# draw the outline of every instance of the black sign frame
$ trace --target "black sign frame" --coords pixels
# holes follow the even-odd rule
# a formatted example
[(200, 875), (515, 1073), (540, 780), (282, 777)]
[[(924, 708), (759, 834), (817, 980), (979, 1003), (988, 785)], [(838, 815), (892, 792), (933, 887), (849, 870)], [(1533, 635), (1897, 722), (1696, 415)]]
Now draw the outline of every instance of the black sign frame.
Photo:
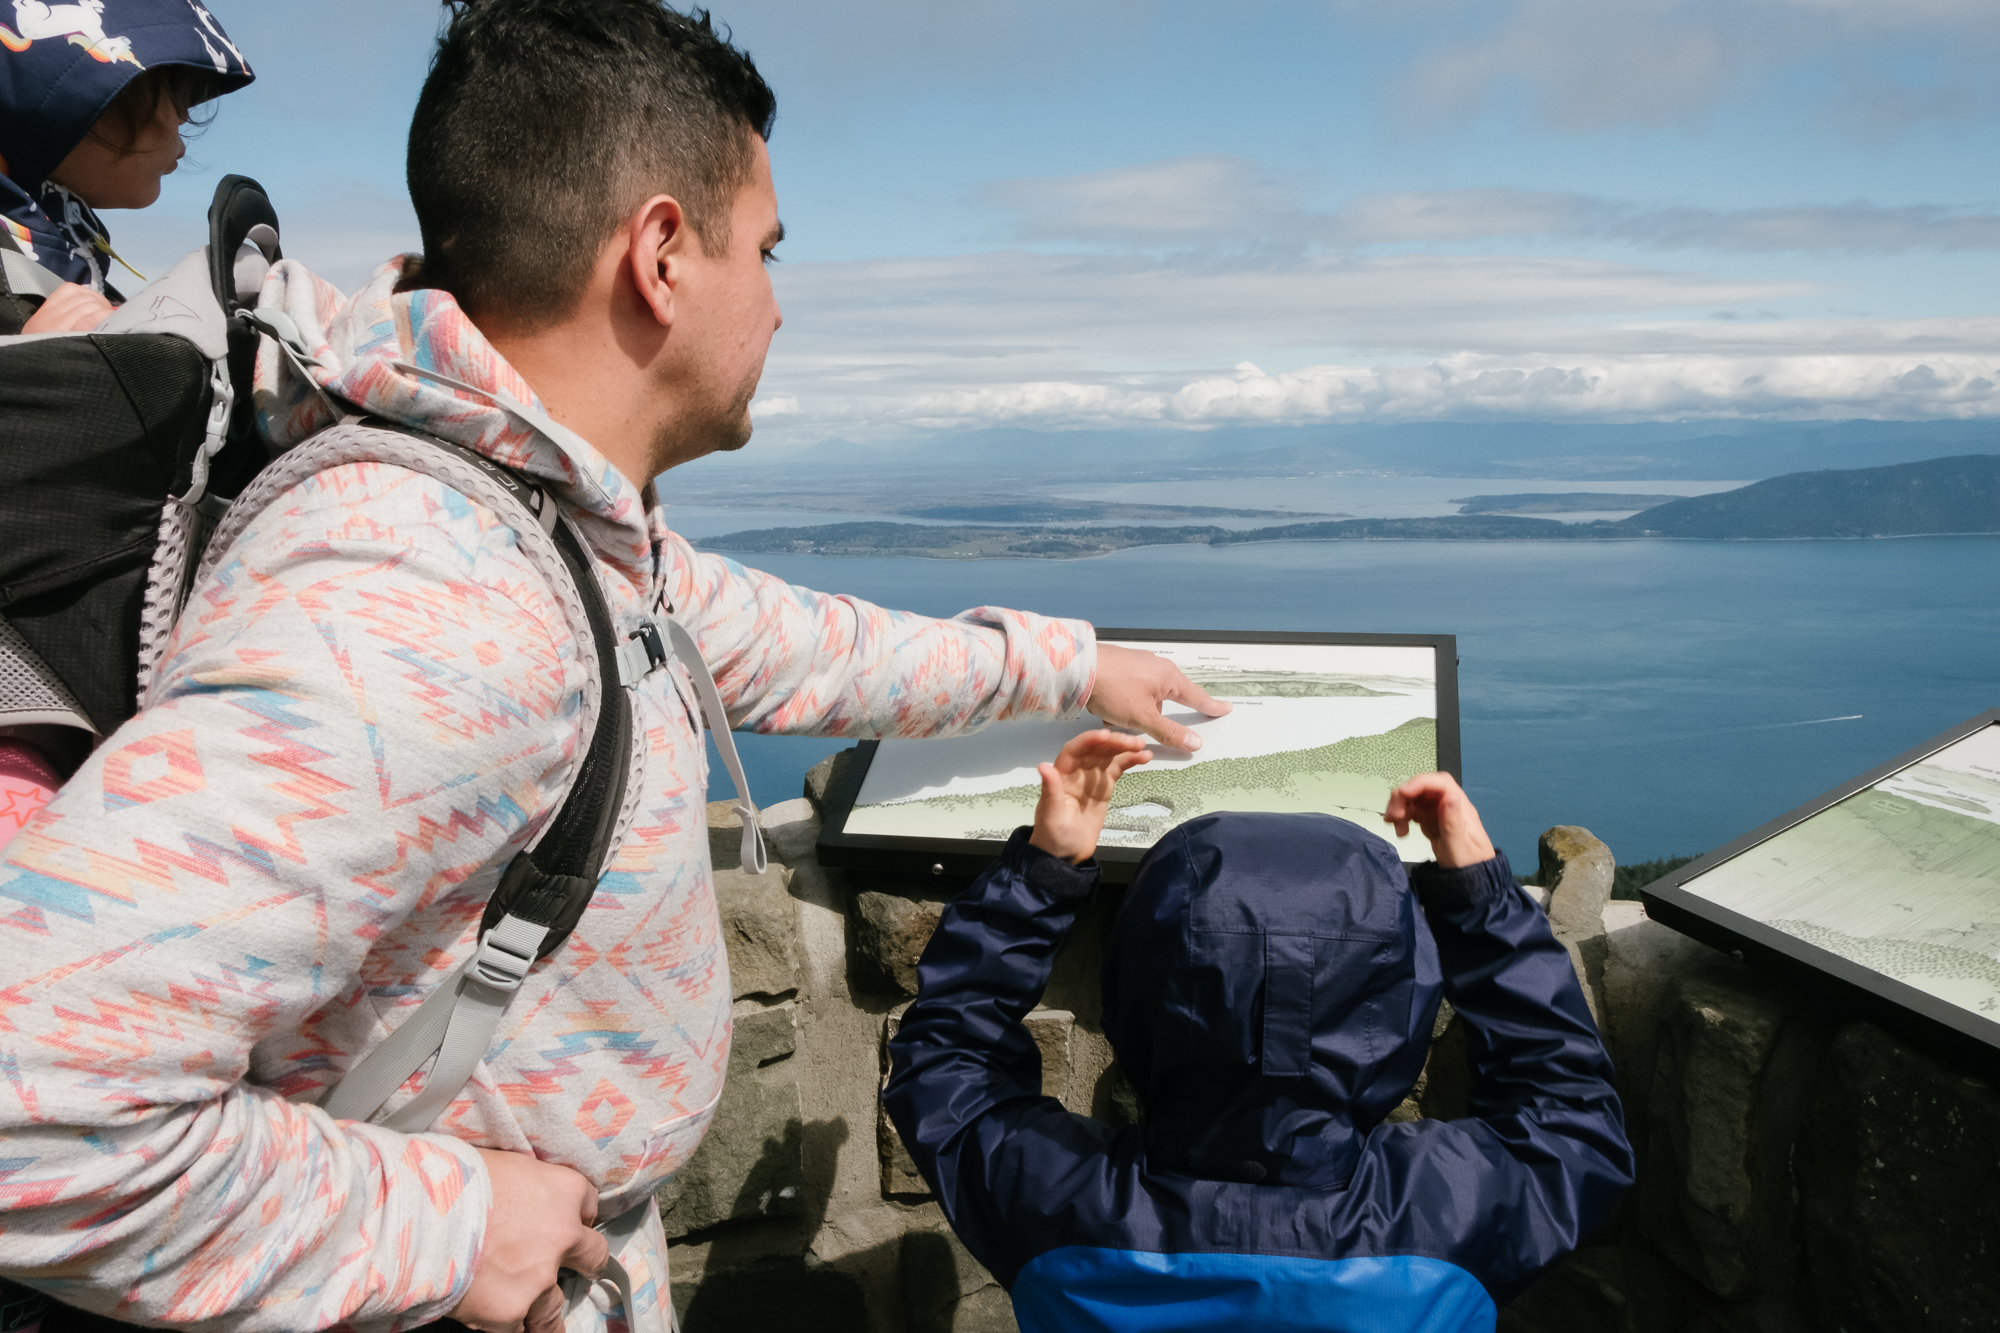
[[(864, 740), (851, 760), (838, 766), (824, 798), (818, 856), (824, 866), (870, 870), (895, 878), (916, 877), (967, 880), (984, 871), (1004, 845), (999, 841), (919, 838), (846, 832), (846, 824), (880, 743)], [(1435, 655), (1437, 753), (1439, 768), (1462, 782), (1456, 635), (1178, 630), (1168, 629), (1098, 628), (1099, 641), (1139, 644), (1155, 642), (1415, 647), (1431, 648)], [(1097, 856), (1106, 883), (1128, 883), (1145, 849), (1101, 847)]]
[(1686, 887), (1703, 874), (1908, 767), (1988, 727), (2000, 725), (2000, 709), (1991, 709), (1959, 724), (1645, 886), (1640, 894), (1648, 917), (1701, 942), (1759, 964), (1813, 992), (1840, 1009), (1863, 1016), (1952, 1061), (2000, 1073), (2000, 1024), (1910, 985), (1717, 904)]

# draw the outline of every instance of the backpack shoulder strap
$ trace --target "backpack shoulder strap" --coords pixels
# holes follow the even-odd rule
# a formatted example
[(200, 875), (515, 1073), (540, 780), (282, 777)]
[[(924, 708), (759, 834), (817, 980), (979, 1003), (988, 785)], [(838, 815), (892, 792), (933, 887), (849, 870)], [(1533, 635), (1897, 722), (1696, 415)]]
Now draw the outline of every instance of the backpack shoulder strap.
[[(304, 477), (346, 462), (379, 460), (434, 477), (514, 522), (524, 552), (555, 591), (578, 643), (588, 641), (585, 725), (593, 738), (562, 806), (534, 840), (508, 864), (482, 918), (479, 946), (472, 957), (330, 1091), (322, 1106), (338, 1119), (371, 1120), (407, 1132), (420, 1132), (456, 1096), (481, 1063), (508, 1004), (532, 965), (565, 940), (591, 899), (624, 808), (633, 731), (629, 686), (667, 661), (656, 622), (649, 619), (621, 643), (587, 552), (551, 496), (527, 479), (471, 450), (408, 428), (352, 418), (288, 452), (259, 475), (230, 511), (209, 545), (201, 573), (210, 570), (259, 511)], [(717, 690), (686, 630), (668, 619), (668, 634), (695, 684), (737, 789), (745, 831), (744, 865), (761, 874), (766, 864), (761, 834)], [(418, 1095), (384, 1118), (380, 1108), (426, 1063), (432, 1066)]]
[(19, 251), (8, 236), (5, 246), (0, 246), (0, 273), (4, 273), (7, 293), (17, 296), (32, 296), (45, 299), (55, 293), (63, 284), (62, 279)]
[(424, 1130), (477, 1069), (506, 1008), (534, 961), (561, 946), (589, 902), (621, 816), (631, 753), (632, 711), (620, 678), (612, 619), (584, 547), (549, 495), (517, 474), (476, 453), (427, 435), (352, 418), (288, 452), (264, 470), (231, 508), (204, 555), (202, 575), (219, 562), (230, 544), (276, 496), (314, 473), (352, 461), (382, 461), (429, 475), (513, 522), (522, 550), (555, 593), (576, 641), (595, 650), (581, 655), (586, 671), (585, 718), (591, 741), (574, 774), (564, 803), (531, 843), (508, 863), (482, 921), (479, 945), (473, 956), (379, 1047), (348, 1071), (323, 1104), (338, 1119), (370, 1120), (413, 1072), (432, 1065), (420, 1094), (379, 1122), (410, 1133)]
[(0, 226), (0, 336), (18, 335), (27, 321), (47, 297), (61, 285), (61, 280), (21, 251), (14, 238), (5, 226)]
[[(617, 649), (621, 684), (632, 684), (641, 676), (679, 657), (695, 686), (703, 715), (737, 794), (736, 812), (742, 829), (741, 864), (756, 875), (765, 873), (768, 863), (758, 812), (733, 740), (731, 726), (720, 693), (692, 635), (668, 614), (664, 617), (648, 616)], [(393, 366), (399, 371), (490, 402), (557, 443), (568, 442), (582, 452), (589, 453), (587, 442), (540, 410), (519, 401), (504, 392), (486, 390), (426, 367), (398, 360)]]

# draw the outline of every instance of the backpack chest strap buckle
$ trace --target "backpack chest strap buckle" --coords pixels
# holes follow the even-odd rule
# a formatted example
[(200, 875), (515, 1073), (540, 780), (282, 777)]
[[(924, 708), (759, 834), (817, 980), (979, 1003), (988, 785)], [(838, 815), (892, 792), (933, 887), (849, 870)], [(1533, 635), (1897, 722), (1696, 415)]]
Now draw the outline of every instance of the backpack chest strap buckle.
[(648, 617), (616, 649), (620, 686), (628, 688), (633, 687), (645, 676), (667, 664), (672, 658), (657, 622)]

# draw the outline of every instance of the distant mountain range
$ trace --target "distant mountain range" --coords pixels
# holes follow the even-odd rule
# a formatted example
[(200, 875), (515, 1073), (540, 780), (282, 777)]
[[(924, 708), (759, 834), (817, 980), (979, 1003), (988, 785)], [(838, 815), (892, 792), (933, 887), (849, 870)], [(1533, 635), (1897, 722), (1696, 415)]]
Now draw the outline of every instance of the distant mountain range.
[(1670, 501), (1609, 527), (1658, 536), (1726, 538), (1827, 538), (2000, 532), (2000, 454), (1974, 454), (1878, 468), (1805, 472), (1768, 479), (1734, 490)]
[[(1955, 534), (2000, 534), (2000, 455), (1967, 455), (1878, 468), (1793, 474), (1710, 495), (1674, 499), (1619, 522), (1569, 523), (1505, 513), (1477, 513), (1445, 518), (1346, 519), (1232, 531), (1213, 526), (1106, 526), (928, 525), (862, 522), (745, 531), (699, 540), (696, 545), (710, 550), (855, 556), (899, 555), (946, 559), (1009, 558), (1076, 558), (1144, 545), (1183, 544), (1229, 545), (1273, 541), (1372, 540), (1605, 540), (1643, 538), (1844, 538)], [(1523, 497), (1479, 497), (1497, 501)]]

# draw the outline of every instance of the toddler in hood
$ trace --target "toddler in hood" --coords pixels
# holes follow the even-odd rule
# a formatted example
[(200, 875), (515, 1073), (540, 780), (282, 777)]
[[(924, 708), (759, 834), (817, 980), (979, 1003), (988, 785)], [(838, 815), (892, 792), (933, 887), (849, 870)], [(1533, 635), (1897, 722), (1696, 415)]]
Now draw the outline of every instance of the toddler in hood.
[(37, 308), (31, 298), (0, 292), (0, 334), (78, 331), (93, 328), (121, 297), (106, 281), (113, 251), (97, 210), (147, 207), (159, 197), (161, 179), (174, 169), (184, 149), (179, 132), (195, 106), (249, 84), (253, 73), (215, 18), (196, 0), (93, 0), (52, 4), (37, 0), (0, 0), (0, 249), (13, 249), (67, 284)]

